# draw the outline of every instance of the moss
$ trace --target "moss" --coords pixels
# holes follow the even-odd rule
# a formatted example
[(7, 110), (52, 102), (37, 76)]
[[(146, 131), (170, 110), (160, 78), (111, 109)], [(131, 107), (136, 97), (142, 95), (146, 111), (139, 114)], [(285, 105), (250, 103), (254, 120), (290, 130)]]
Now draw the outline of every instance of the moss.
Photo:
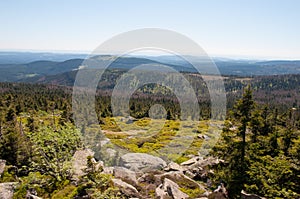
[(179, 164), (188, 160), (189, 160), (189, 158), (182, 156), (178, 158), (174, 161)]
[(0, 180), (1, 184), (3, 182), (13, 182), (17, 181), (15, 175), (16, 177), (13, 167), (9, 166), (6, 166), (4, 171), (2, 175), (1, 176)]
[(103, 119), (104, 124), (99, 125), (101, 126), (101, 129), (105, 130), (109, 130), (115, 132), (120, 132), (121, 130), (114, 118), (105, 118)]
[(141, 118), (143, 119), (139, 119), (139, 120), (134, 122), (134, 124), (138, 125), (136, 126), (144, 127), (148, 126), (150, 124), (151, 120), (150, 118)]
[(181, 191), (187, 194), (190, 198), (194, 198), (201, 197), (201, 196), (205, 191), (199, 188), (194, 189), (188, 188), (180, 188)]
[(77, 187), (76, 187), (73, 185), (69, 185), (65, 186), (62, 190), (56, 191), (55, 191), (51, 198), (52, 199), (58, 199), (56, 198), (65, 199), (70, 199), (75, 197), (73, 196), (76, 196), (78, 192), (77, 191)]

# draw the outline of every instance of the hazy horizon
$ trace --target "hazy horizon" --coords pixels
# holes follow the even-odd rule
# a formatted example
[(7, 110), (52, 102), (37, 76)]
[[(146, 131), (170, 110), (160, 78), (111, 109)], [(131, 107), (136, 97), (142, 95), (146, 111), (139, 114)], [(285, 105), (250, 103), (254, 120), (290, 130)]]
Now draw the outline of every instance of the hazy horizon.
[(185, 35), (196, 42), (211, 56), (231, 57), (253, 59), (300, 59), (300, 27), (298, 23), (300, 16), (299, 10), (300, 2), (295, 0), (281, 1), (261, 1), (257, 0), (244, 2), (234, 0), (228, 1), (199, 1), (193, 0), (182, 2), (178, 1), (166, 2), (157, 1), (145, 2), (135, 0), (131, 1), (96, 1), (92, 0), (87, 2), (79, 1), (57, 1), (42, 2), (34, 0), (17, 2), (13, 0), (0, 2), (0, 20), (2, 27), (0, 34), (0, 51), (48, 51), (91, 52), (103, 42), (115, 35), (132, 30), (151, 27), (171, 30)]
[[(236, 55), (225, 55), (213, 54), (209, 54), (210, 57), (214, 59), (222, 58), (226, 59), (239, 60), (247, 60), (252, 61), (250, 60), (259, 61), (281, 61), (279, 60), (288, 61), (300, 61), (300, 58), (278, 58), (274, 57), (266, 56)], [(62, 54), (82, 55), (87, 55), (87, 56), (93, 52), (90, 51), (85, 51), (77, 50), (79, 51), (74, 50), (70, 51), (66, 50), (40, 50), (34, 49), (36, 50), (28, 49), (0, 49), (0, 53), (33, 53), (31, 54), (38, 53), (59, 54), (64, 55)], [(146, 56), (152, 57), (167, 56), (175, 56), (177, 55), (169, 54), (158, 54), (144, 53), (141, 53), (137, 54), (130, 54), (129, 56), (143, 57)], [(112, 53), (108, 54), (102, 53), (104, 54), (97, 54), (100, 55), (120, 55), (117, 53)], [(192, 55), (186, 55), (189, 56), (194, 56)]]

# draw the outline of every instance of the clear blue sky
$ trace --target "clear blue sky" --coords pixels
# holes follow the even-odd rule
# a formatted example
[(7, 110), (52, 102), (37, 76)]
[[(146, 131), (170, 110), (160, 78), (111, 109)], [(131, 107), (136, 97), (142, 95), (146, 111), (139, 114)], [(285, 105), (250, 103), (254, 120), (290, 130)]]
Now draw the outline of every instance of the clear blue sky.
[(294, 0), (177, 0), (68, 0), (28, 0), (24, 1), (11, 0), (0, 2), (0, 22), (1, 26), (0, 37), (0, 50), (36, 50), (51, 51), (56, 50), (79, 51), (91, 51), (104, 41), (117, 34), (134, 29), (151, 27), (168, 29), (176, 31), (185, 35), (196, 41), (210, 55), (236, 56), (252, 58), (281, 58), (300, 59), (300, 0)]

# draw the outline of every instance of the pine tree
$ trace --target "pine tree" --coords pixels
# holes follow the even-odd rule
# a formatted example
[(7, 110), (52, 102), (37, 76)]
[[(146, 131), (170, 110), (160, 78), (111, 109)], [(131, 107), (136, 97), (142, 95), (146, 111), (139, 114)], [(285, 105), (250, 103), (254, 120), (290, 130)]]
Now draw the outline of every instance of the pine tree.
[(252, 97), (252, 92), (250, 86), (247, 86), (244, 91), (242, 98), (238, 100), (234, 107), (234, 111), (233, 114), (236, 121), (235, 123), (238, 127), (237, 131), (235, 136), (238, 141), (231, 141), (230, 145), (233, 150), (229, 156), (229, 166), (227, 171), (228, 173), (227, 188), (228, 186), (230, 198), (238, 198), (242, 189), (243, 189), (246, 181), (247, 176), (246, 174), (248, 165), (246, 161), (246, 148), (247, 144), (246, 139), (246, 134), (247, 130), (250, 126), (251, 121), (252, 117), (252, 112), (254, 111), (255, 105), (254, 101)]
[(251, 114), (254, 109), (255, 106), (254, 101), (252, 97), (252, 92), (250, 86), (247, 86), (245, 90), (242, 98), (237, 102), (236, 107), (235, 105), (237, 119), (239, 119), (241, 123), (241, 125), (239, 129), (240, 130), (239, 132), (242, 138), (241, 149), (241, 164), (243, 165), (245, 164), (245, 160), (246, 140), (246, 133), (247, 127), (249, 123), (251, 120)]

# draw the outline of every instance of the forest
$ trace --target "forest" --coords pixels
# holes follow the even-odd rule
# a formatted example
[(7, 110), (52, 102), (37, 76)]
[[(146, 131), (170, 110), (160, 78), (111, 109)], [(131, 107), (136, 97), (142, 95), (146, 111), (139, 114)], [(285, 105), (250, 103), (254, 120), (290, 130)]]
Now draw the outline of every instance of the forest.
[[(72, 165), (72, 158), (77, 151), (97, 146), (83, 140), (88, 136), (94, 136), (99, 138), (105, 136), (115, 145), (130, 152), (154, 154), (154, 151), (164, 147), (179, 129), (180, 118), (180, 107), (177, 99), (171, 91), (154, 84), (146, 85), (140, 88), (132, 95), (129, 105), (134, 124), (145, 128), (149, 123), (149, 110), (152, 105), (159, 104), (165, 107), (167, 116), (163, 128), (152, 137), (142, 136), (133, 138), (121, 131), (116, 122), (119, 119), (112, 114), (111, 105), (111, 95), (116, 80), (124, 71), (115, 70), (106, 72), (103, 81), (99, 83), (96, 99), (97, 124), (89, 124), (80, 129), (75, 126), (72, 109), (72, 87), (68, 85), (61, 86), (52, 84), (8, 83), (0, 83), (0, 159), (5, 161), (5, 167), (1, 170), (0, 164), (0, 183), (15, 183), (13, 198), (24, 198), (32, 196), (38, 196), (42, 198), (130, 198), (134, 196), (142, 198), (156, 198), (155, 189), (140, 182), (133, 184), (138, 191), (136, 195), (128, 193), (114, 183), (116, 174), (104, 172), (106, 165), (96, 166), (104, 154), (95, 153), (84, 160), (87, 165), (81, 176), (74, 176)], [(226, 198), (241, 198), (241, 190), (267, 198), (300, 198), (300, 186), (299, 182), (300, 172), (300, 116), (299, 91), (300, 75), (280, 75), (276, 76), (242, 77), (229, 76), (224, 78), (227, 100), (227, 113), (221, 136), (217, 143), (205, 158), (215, 157), (221, 159), (220, 163), (207, 166), (209, 171), (205, 178), (195, 175), (189, 176), (193, 181), (204, 187), (203, 189), (193, 187), (182, 181), (176, 181), (180, 186), (180, 190), (189, 198), (197, 198), (204, 197), (204, 191), (209, 192), (207, 198), (216, 198), (213, 191), (221, 184), (225, 186), (227, 191), (221, 197)], [(212, 136), (208, 129), (207, 124), (210, 117), (210, 104), (208, 91), (202, 79), (189, 73), (184, 73), (185, 77), (190, 81), (198, 97), (200, 109), (200, 122), (193, 132), (197, 138), (192, 143), (186, 152), (179, 155), (171, 154), (174, 159), (174, 164), (182, 165), (191, 158), (196, 157), (203, 140), (199, 135)], [(158, 174), (149, 172), (147, 183), (153, 185), (149, 181)], [(113, 158), (106, 161), (111, 164), (118, 164), (119, 158)]]

